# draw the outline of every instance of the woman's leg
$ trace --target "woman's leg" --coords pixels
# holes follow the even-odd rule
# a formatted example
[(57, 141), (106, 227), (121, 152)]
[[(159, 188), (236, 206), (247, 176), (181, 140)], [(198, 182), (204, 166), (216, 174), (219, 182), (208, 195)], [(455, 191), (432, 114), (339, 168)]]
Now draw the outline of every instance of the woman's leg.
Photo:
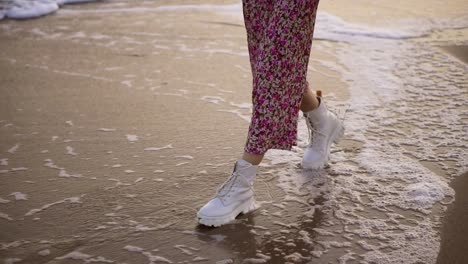
[[(315, 94), (310, 88), (307, 88), (304, 93), (303, 96), (300, 107), (300, 110), (304, 113), (311, 111), (315, 109), (319, 106), (319, 102), (316, 95)], [(246, 152), (243, 153), (242, 159), (252, 164), (252, 165), (256, 165), (260, 164), (264, 156), (265, 155), (257, 155)]]
[(252, 164), (252, 165), (256, 165), (260, 164), (263, 159), (264, 155), (263, 154), (259, 155), (253, 154), (246, 152), (243, 153), (242, 159)]
[[(253, 80), (252, 100), (253, 104), (253, 112), (246, 143), (244, 149), (243, 159), (237, 161), (230, 177), (218, 190), (216, 196), (201, 208), (197, 213), (200, 224), (217, 226), (230, 222), (241, 212), (245, 213), (255, 209), (254, 196), (252, 185), (258, 166), (267, 150), (272, 148), (281, 149), (290, 149), (296, 143), (298, 114), (304, 94), (309, 86), (306, 80), (307, 67), (309, 58), (318, 0), (243, 0), (243, 8)], [(313, 103), (313, 99), (306, 97), (305, 106), (309, 101)]]
[(303, 96), (300, 108), (300, 110), (304, 113), (311, 111), (315, 109), (319, 106), (319, 102), (316, 95), (314, 93), (310, 88), (307, 88)]
[[(219, 226), (234, 220), (239, 213), (247, 213), (255, 208), (254, 195), (252, 186), (257, 170), (257, 166), (263, 158), (263, 153), (246, 151), (241, 159), (236, 162), (232, 173), (226, 182), (219, 187), (215, 196), (198, 211), (197, 215), (199, 223), (210, 226)], [(269, 18), (273, 7), (271, 0), (243, 0), (243, 7), (245, 24), (248, 35), (250, 60), (252, 65), (252, 73), (255, 79), (257, 72), (254, 66), (258, 58), (262, 51), (262, 45)]]
[[(253, 106), (253, 111), (244, 152), (255, 155), (262, 155), (269, 149), (281, 149), (290, 150), (292, 146), (296, 144), (298, 114), (305, 94), (304, 106), (308, 109), (318, 105), (308, 90), (308, 83), (306, 79), (307, 69), (312, 41), (318, 0), (304, 0), (300, 1), (286, 0), (266, 1), (267, 7), (257, 5), (259, 0), (243, 0), (244, 6), (251, 9), (246, 15), (244, 10), (253, 80), (252, 100)], [(265, 15), (266, 8), (270, 11)]]
[[(245, 26), (247, 33), (249, 55), (253, 79), (257, 78), (259, 56), (263, 52), (264, 48), (267, 26), (273, 13), (274, 5), (274, 1), (268, 0), (243, 0), (243, 11)], [(242, 159), (254, 165), (260, 164), (265, 154), (257, 151), (253, 153), (245, 151), (243, 154)]]
[[(270, 86), (275, 89), (274, 79), (270, 76), (282, 72), (276, 68), (277, 66), (273, 60), (281, 60), (290, 56), (290, 60), (294, 62), (299, 68), (299, 72), (304, 72), (295, 76), (295, 79), (301, 79), (307, 86), (304, 91), (300, 105), (300, 111), (307, 112), (316, 109), (320, 103), (305, 81), (305, 77), (306, 71), (300, 68), (307, 67), (315, 20), (316, 12), (318, 0), (309, 0), (307, 5), (287, 4), (281, 1), (276, 2), (269, 0), (243, 0), (243, 9), (248, 41), (248, 45), (253, 78), (253, 89), (254, 111), (244, 154), (242, 158), (252, 164), (257, 165), (261, 162), (267, 149), (260, 144), (256, 146), (257, 141), (266, 142), (262, 135), (253, 135), (257, 132), (255, 128), (258, 117), (258, 112), (265, 112), (265, 105), (256, 101), (259, 88), (259, 81), (264, 82), (264, 86)], [(295, 43), (291, 44), (291, 51), (280, 55), (281, 50), (284, 40), (292, 36), (296, 37)], [(295, 16), (296, 21), (280, 21), (283, 19), (279, 15), (284, 14), (277, 9), (286, 10), (290, 15)], [(284, 70), (279, 80), (287, 76), (288, 70)], [(294, 81), (286, 80), (283, 84), (289, 84), (293, 85)], [(276, 29), (284, 30), (284, 33), (272, 32)], [(269, 133), (260, 133), (267, 137)], [(258, 139), (254, 141), (249, 137), (254, 137)], [(288, 87), (281, 87), (285, 91)], [(277, 109), (281, 105), (275, 105)], [(295, 70), (291, 67), (289, 71)], [(294, 118), (290, 120), (294, 123)]]

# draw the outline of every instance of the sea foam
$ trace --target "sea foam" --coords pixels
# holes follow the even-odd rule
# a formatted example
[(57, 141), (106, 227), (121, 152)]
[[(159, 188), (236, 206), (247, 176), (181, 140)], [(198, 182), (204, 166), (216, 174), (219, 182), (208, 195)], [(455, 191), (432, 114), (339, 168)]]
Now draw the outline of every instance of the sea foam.
[(46, 15), (57, 11), (61, 5), (68, 4), (77, 3), (92, 2), (96, 0), (8, 0), (0, 5), (0, 20), (6, 17), (13, 19), (25, 19), (38, 17)]

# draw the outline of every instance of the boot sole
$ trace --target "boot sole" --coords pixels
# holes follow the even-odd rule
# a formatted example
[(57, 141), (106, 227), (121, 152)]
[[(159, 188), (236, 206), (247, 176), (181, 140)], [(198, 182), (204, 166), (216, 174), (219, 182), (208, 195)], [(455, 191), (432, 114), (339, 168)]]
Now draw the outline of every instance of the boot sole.
[(344, 127), (341, 121), (339, 119), (337, 124), (334, 128), (332, 134), (329, 138), (327, 144), (328, 153), (325, 155), (327, 155), (324, 163), (317, 166), (309, 166), (302, 164), (303, 168), (305, 169), (309, 169), (314, 170), (323, 168), (328, 164), (330, 153), (331, 144), (333, 143), (337, 144), (341, 139), (344, 135)]
[(255, 204), (255, 199), (251, 198), (239, 206), (232, 212), (231, 213), (224, 216), (216, 217), (208, 217), (200, 215), (197, 215), (198, 221), (201, 224), (208, 226), (218, 227), (222, 225), (226, 224), (234, 220), (241, 213), (245, 214), (249, 212), (253, 211), (257, 208)]

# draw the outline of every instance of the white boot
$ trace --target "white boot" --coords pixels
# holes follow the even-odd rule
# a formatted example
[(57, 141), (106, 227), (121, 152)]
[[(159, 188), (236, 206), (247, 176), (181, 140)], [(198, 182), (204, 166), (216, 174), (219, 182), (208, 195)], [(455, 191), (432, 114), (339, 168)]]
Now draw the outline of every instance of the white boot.
[(253, 181), (258, 167), (251, 164), (242, 159), (236, 162), (234, 169), (230, 177), (218, 189), (214, 197), (198, 211), (197, 215), (199, 223), (209, 226), (219, 226), (227, 223), (235, 219), (238, 214), (250, 212), (256, 208), (255, 205), (253, 185)]
[(344, 133), (344, 127), (342, 121), (333, 113), (329, 111), (325, 105), (323, 100), (321, 97), (317, 97), (319, 100), (319, 107), (304, 114), (310, 135), (309, 144), (306, 148), (302, 162), (302, 167), (306, 169), (316, 169), (323, 168), (328, 162), (330, 153), (330, 149), (332, 142), (337, 143)]

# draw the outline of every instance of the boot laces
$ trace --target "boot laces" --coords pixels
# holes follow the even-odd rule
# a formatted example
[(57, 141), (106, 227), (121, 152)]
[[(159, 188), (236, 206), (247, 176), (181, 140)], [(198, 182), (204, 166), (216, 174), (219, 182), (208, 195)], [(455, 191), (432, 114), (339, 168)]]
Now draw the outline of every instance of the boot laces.
[(230, 193), (236, 189), (234, 187), (238, 181), (244, 181), (246, 186), (248, 186), (249, 189), (253, 191), (252, 185), (238, 172), (236, 167), (231, 175), (224, 183), (219, 186), (216, 192), (215, 197), (217, 197), (224, 201), (227, 195), (228, 196), (228, 198)]
[[(310, 119), (306, 116), (306, 123), (308, 128), (309, 140), (308, 147), (313, 146), (314, 146), (318, 143), (318, 139), (320, 136), (322, 140), (326, 139), (327, 135), (320, 131), (316, 128), (314, 126)], [(343, 122), (345, 121), (346, 114), (349, 108), (349, 104), (348, 107), (343, 111), (345, 112), (341, 115), (337, 115), (339, 114), (335, 111), (327, 107), (327, 111), (329, 111), (334, 114), (337, 118)]]
[(309, 140), (308, 146), (313, 146), (318, 143), (319, 139), (320, 136), (322, 140), (326, 138), (326, 135), (322, 132), (315, 128), (309, 118), (306, 118), (306, 123), (308, 128)]

